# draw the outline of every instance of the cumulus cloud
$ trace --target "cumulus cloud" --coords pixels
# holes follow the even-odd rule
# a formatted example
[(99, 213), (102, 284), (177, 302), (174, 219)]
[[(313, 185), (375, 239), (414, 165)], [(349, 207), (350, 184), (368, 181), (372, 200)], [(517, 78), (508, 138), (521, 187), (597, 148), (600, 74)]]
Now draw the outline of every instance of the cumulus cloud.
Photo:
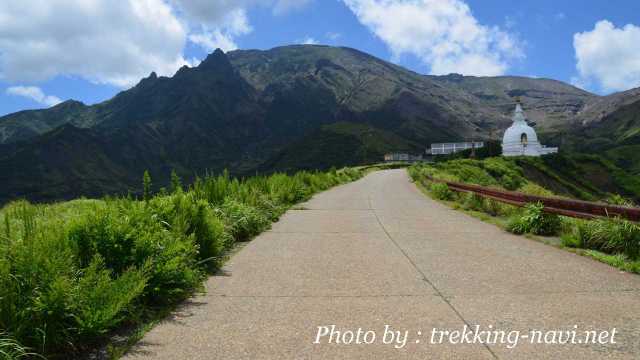
[(13, 86), (6, 89), (6, 94), (11, 95), (19, 96), (28, 98), (36, 102), (47, 106), (48, 107), (56, 105), (61, 103), (61, 99), (55, 96), (50, 95), (46, 95), (39, 87), (33, 86)]
[(126, 87), (133, 85), (142, 77), (154, 71), (161, 75), (173, 75), (178, 68), (184, 65), (192, 65), (194, 61), (183, 58), (185, 45), (190, 42), (208, 51), (219, 47), (227, 51), (237, 48), (237, 38), (252, 31), (247, 15), (247, 10), (252, 7), (271, 7), (274, 14), (282, 14), (308, 4), (310, 0), (93, 0), (22, 0), (18, 1), (0, 1), (0, 80), (8, 82), (38, 82), (45, 81), (60, 75), (76, 75), (95, 83)]
[(244, 9), (234, 9), (227, 14), (224, 18), (219, 20), (217, 25), (210, 25), (211, 21), (202, 22), (197, 26), (197, 30), (189, 35), (189, 40), (195, 44), (200, 46), (207, 51), (211, 51), (217, 48), (227, 51), (238, 49), (238, 47), (234, 39), (238, 36), (244, 35), (250, 33), (252, 29), (249, 23)]
[(193, 43), (208, 51), (218, 48), (228, 51), (239, 48), (235, 39), (240, 36), (248, 34), (253, 30), (249, 23), (247, 16), (247, 9), (254, 7), (271, 7), (273, 15), (281, 15), (303, 7), (312, 0), (219, 0), (215, 1), (207, 0), (171, 0), (173, 6), (186, 18), (190, 28), (189, 40)]
[(480, 24), (472, 14), (468, 5), (460, 0), (343, 0), (362, 24), (368, 28), (389, 47), (395, 60), (405, 54), (417, 56), (429, 67), (432, 74), (460, 73), (470, 75), (482, 75), (491, 76), (505, 74), (512, 60), (524, 57), (522, 49), (514, 36), (498, 28)]
[(618, 29), (609, 21), (603, 20), (596, 23), (593, 30), (575, 34), (573, 43), (577, 62), (576, 66), (579, 76), (572, 79), (575, 85), (588, 88), (595, 84), (605, 92), (618, 91), (640, 86), (640, 27), (630, 24)]
[(298, 42), (302, 43), (300, 44), (312, 45), (319, 44), (317, 43), (319, 42), (312, 37), (308, 36)]
[(0, 1), (0, 79), (7, 81), (43, 81), (62, 74), (79, 75), (93, 82), (125, 87), (135, 83), (141, 77), (153, 71), (166, 76), (188, 62), (181, 56), (186, 39), (186, 31), (183, 25), (176, 17), (169, 6), (161, 0), (124, 0), (120, 1), (100, 0), (88, 1), (66, 0), (29, 0), (25, 1)]

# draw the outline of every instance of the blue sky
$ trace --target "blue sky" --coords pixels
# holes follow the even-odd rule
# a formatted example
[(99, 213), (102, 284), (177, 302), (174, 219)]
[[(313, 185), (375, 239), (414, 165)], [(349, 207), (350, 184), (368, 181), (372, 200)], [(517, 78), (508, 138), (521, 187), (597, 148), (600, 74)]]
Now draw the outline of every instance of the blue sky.
[(605, 94), (640, 86), (640, 0), (619, 0), (614, 3), (601, 1), (559, 1), (543, 0), (520, 2), (501, 0), (143, 0), (110, 1), (106, 0), (52, 0), (46, 3), (36, 0), (26, 0), (17, 5), (0, 3), (0, 115), (26, 109), (42, 108), (71, 98), (90, 104), (106, 100), (152, 71), (169, 76), (182, 64), (195, 65), (217, 46), (226, 49), (267, 49), (282, 45), (307, 42), (353, 47), (425, 74), (463, 73), (469, 75), (519, 75), (552, 78), (571, 83), (596, 93)]

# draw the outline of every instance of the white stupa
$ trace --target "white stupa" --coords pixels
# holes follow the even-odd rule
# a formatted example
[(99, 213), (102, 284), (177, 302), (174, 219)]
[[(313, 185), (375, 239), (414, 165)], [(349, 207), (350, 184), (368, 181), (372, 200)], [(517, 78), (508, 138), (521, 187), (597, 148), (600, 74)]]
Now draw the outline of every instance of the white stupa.
[(547, 154), (556, 153), (559, 148), (547, 148), (539, 143), (535, 130), (527, 124), (523, 109), (518, 99), (513, 117), (513, 124), (505, 131), (502, 144), (502, 148), (503, 156), (539, 156)]

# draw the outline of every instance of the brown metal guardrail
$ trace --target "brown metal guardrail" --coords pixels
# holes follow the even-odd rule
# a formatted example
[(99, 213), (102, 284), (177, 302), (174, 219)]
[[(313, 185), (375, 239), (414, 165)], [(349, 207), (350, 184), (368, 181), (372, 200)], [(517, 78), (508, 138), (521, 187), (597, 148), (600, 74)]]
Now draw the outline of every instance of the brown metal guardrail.
[(530, 195), (518, 192), (495, 189), (482, 186), (435, 179), (427, 177), (430, 181), (447, 184), (450, 189), (459, 192), (475, 193), (481, 196), (512, 205), (521, 207), (529, 203), (543, 203), (545, 212), (577, 218), (590, 219), (601, 217), (618, 217), (637, 222), (640, 221), (640, 208), (634, 207), (628, 207), (576, 200)]

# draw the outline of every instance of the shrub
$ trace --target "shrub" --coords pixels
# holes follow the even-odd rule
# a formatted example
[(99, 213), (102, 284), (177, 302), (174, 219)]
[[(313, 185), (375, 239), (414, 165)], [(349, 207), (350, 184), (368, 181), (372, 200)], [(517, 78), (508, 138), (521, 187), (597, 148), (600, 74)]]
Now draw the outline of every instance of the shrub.
[(614, 205), (629, 207), (632, 207), (636, 205), (630, 200), (618, 194), (611, 194), (606, 200), (607, 203)]
[(580, 238), (570, 233), (566, 233), (561, 235), (561, 244), (564, 246), (574, 248), (583, 248), (584, 246)]
[(433, 195), (436, 199), (443, 200), (452, 200), (454, 195), (453, 193), (445, 183), (433, 182), (430, 186), (429, 190)]
[[(199, 284), (202, 274), (197, 265), (199, 257), (197, 240), (206, 244), (210, 243), (208, 230), (202, 222), (209, 223), (210, 219), (204, 220), (199, 218), (198, 209), (189, 208), (183, 194), (170, 198), (154, 198), (146, 204), (119, 200), (109, 202), (108, 208), (88, 215), (71, 226), (68, 232), (71, 242), (77, 244), (79, 264), (81, 268), (88, 267), (98, 256), (102, 259), (105, 269), (112, 271), (114, 276), (119, 276), (133, 267), (140, 269), (144, 268), (147, 276), (147, 285), (143, 294), (145, 300), (151, 303), (166, 303), (174, 301), (189, 293)], [(185, 221), (186, 214), (192, 214), (193, 218)]]
[(600, 219), (589, 221), (580, 222), (576, 227), (573, 235), (587, 248), (614, 254), (620, 253), (625, 255), (634, 260), (638, 259), (640, 255), (640, 226), (627, 220), (615, 219)]
[(173, 198), (173, 208), (171, 216), (165, 220), (171, 225), (174, 232), (186, 237), (193, 236), (198, 249), (198, 256), (199, 260), (204, 260), (213, 259), (219, 256), (224, 249), (229, 246), (232, 240), (225, 232), (223, 223), (215, 214), (207, 202), (203, 200), (197, 200), (192, 194), (184, 195), (181, 194)]
[[(106, 268), (101, 257), (96, 256), (88, 267), (84, 269), (81, 277), (75, 287), (73, 296), (76, 300), (72, 304), (78, 335), (85, 338), (94, 338), (103, 334), (124, 319), (124, 313), (134, 300), (141, 295), (146, 285), (146, 275), (139, 269), (131, 268), (118, 277), (112, 277), (112, 272)], [(69, 285), (65, 284), (60, 287), (60, 291), (66, 289)]]
[(219, 211), (225, 219), (230, 232), (237, 241), (247, 241), (267, 228), (270, 224), (269, 219), (262, 213), (258, 209), (234, 200), (229, 199), (224, 202)]
[(507, 226), (507, 230), (513, 233), (518, 234), (530, 233), (538, 235), (556, 235), (560, 230), (562, 226), (561, 220), (557, 215), (545, 213), (543, 210), (544, 206), (540, 203), (534, 204), (527, 204), (524, 208), (521, 214), (516, 215), (511, 218)]

